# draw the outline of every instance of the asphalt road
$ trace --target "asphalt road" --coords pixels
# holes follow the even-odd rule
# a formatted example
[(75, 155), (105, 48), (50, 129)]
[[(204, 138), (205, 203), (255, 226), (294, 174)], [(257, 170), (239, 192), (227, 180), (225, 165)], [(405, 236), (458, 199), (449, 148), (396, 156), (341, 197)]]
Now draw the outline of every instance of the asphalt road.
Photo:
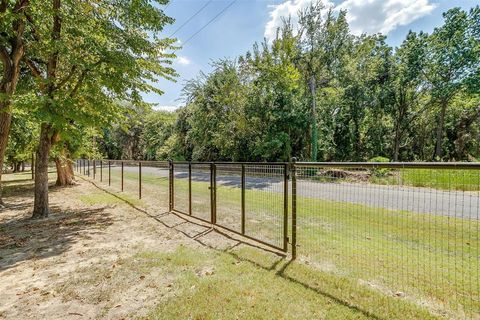
[[(303, 180), (297, 180), (297, 196), (304, 197), (367, 205), (371, 207), (398, 210), (403, 210), (421, 213), (428, 213), (446, 216), (478, 220), (480, 216), (480, 193), (436, 190), (427, 188), (396, 186), (389, 186), (361, 183), (325, 183)], [(283, 177), (246, 177), (246, 188), (274, 192), (283, 192)], [(217, 171), (217, 187), (226, 186), (240, 188), (241, 184), (240, 174), (228, 173), (221, 174)], [(168, 178), (168, 170), (151, 167), (143, 167), (142, 172), (146, 174), (152, 174)], [(210, 178), (209, 172), (194, 172), (192, 174), (192, 181), (208, 182)], [(178, 170), (175, 174), (176, 179), (188, 179), (188, 172)], [(133, 167), (125, 167), (124, 171), (137, 172), (139, 168)], [(111, 170), (119, 170), (118, 167)], [(288, 189), (291, 190), (291, 183)]]

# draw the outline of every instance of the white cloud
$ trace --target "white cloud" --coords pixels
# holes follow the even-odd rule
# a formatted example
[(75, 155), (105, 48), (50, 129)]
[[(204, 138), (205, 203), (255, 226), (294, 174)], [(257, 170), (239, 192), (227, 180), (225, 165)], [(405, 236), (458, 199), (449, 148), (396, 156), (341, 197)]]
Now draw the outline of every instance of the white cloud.
[(362, 33), (372, 34), (380, 32), (386, 34), (400, 26), (406, 25), (432, 12), (436, 5), (426, 0), (346, 0), (336, 7), (336, 9), (346, 9), (348, 22), (353, 33), (358, 35)]
[[(276, 36), (277, 29), (282, 26), (282, 19), (285, 18), (291, 17), (293, 25), (296, 26), (298, 22), (298, 12), (303, 9), (307, 7), (313, 0), (288, 0), (278, 5), (271, 5), (270, 20), (267, 22), (264, 33), (265, 38), (269, 41), (272, 41)], [(322, 1), (326, 7), (333, 7), (333, 3), (328, 0)]]
[[(347, 18), (351, 29), (354, 34), (366, 33), (371, 34), (380, 32), (386, 34), (393, 30), (399, 26), (407, 25), (417, 19), (429, 14), (436, 6), (428, 0), (345, 0), (333, 9), (338, 10), (344, 9), (348, 11)], [(281, 26), (282, 22), (282, 18), (292, 17), (292, 21), (295, 25), (298, 21), (298, 11), (308, 6), (313, 0), (287, 0), (280, 4), (271, 6), (270, 18), (265, 27), (264, 36), (270, 41), (275, 38), (277, 28)], [(329, 0), (322, 1), (326, 7), (333, 7), (333, 3)]]
[(177, 60), (180, 65), (184, 65), (185, 66), (190, 64), (192, 62), (186, 57), (182, 56), (178, 56)]

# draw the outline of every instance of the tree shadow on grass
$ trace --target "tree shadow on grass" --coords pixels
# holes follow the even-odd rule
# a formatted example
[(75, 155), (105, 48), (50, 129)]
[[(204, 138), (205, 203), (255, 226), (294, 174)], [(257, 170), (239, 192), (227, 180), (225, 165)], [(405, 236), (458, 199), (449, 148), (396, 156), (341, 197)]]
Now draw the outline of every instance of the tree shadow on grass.
[[(34, 193), (34, 181), (30, 179), (26, 179), (24, 180), (20, 179), (18, 180), (2, 181), (2, 193), (7, 203), (7, 207), (10, 208), (10, 205), (8, 205), (8, 198), (11, 197), (22, 198), (26, 198), (33, 199)], [(73, 188), (77, 186), (77, 185), (59, 187), (55, 185), (55, 180), (50, 178), (49, 183), (49, 193), (54, 193), (65, 189), (66, 188)]]
[(2, 181), (2, 186), (8, 186), (20, 183), (32, 182), (29, 184), (33, 183), (33, 180), (30, 178), (23, 178), (25, 179), (20, 179), (12, 180)]
[[(82, 232), (88, 230), (89, 233), (102, 229), (112, 224), (112, 217), (104, 212), (105, 208), (66, 210), (53, 206), (51, 209), (51, 214), (47, 219), (37, 220), (26, 218), (11, 220), (0, 224), (0, 273), (25, 261), (43, 259), (59, 255), (66, 251), (76, 242), (82, 237)], [(11, 210), (22, 210), (21, 206), (20, 208), (8, 208)]]

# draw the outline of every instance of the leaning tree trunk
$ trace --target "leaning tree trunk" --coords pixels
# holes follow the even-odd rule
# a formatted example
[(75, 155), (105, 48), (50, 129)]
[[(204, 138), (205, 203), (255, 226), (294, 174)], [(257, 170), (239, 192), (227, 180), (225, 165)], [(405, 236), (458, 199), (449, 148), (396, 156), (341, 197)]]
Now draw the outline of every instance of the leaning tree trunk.
[(55, 162), (57, 171), (57, 175), (56, 186), (63, 186), (74, 185), (75, 183), (74, 177), (73, 162), (70, 158), (70, 154), (68, 150), (66, 145), (64, 145), (60, 156), (55, 157)]
[(447, 106), (447, 101), (442, 101), (441, 104), (441, 109), (438, 121), (438, 125), (436, 133), (436, 143), (434, 156), (434, 160), (440, 159), (443, 155), (443, 151), (442, 147), (443, 141), (444, 125)]
[(52, 143), (51, 138), (51, 125), (45, 123), (41, 125), (41, 130), (39, 144), (36, 153), (35, 174), (34, 203), (33, 218), (44, 218), (48, 216), (49, 212), (48, 183), (48, 173), (49, 155)]
[(11, 106), (9, 100), (4, 102), (0, 102), (0, 205), (2, 206), (4, 205), (2, 195), (2, 184), (1, 186), (3, 168), (4, 162), (4, 157), (8, 141), (8, 139), (11, 123), (11, 117), (12, 119), (11, 110)]

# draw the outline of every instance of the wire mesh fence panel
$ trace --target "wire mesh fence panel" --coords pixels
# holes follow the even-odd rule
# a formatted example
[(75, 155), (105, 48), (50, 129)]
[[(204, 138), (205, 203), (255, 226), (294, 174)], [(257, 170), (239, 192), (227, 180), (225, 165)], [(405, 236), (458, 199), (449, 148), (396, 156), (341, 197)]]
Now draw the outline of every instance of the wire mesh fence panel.
[(247, 164), (245, 168), (245, 234), (258, 240), (279, 248), (284, 248), (285, 244), (285, 225), (286, 221), (285, 216), (285, 167), (282, 165), (259, 165)]
[(84, 162), (84, 175), (86, 176), (90, 176), (90, 160), (88, 159), (87, 158)]
[(100, 160), (98, 160), (99, 164), (97, 168), (97, 174), (98, 180), (101, 184), (105, 185), (106, 183), (108, 186), (108, 161)]
[(96, 182), (103, 185), (108, 184), (108, 162), (103, 160), (95, 160), (95, 174), (94, 178)]
[(114, 190), (118, 191), (122, 190), (122, 168), (121, 161), (110, 161), (110, 176), (109, 187), (110, 187)]
[(191, 212), (192, 216), (196, 217), (205, 221), (211, 222), (211, 164), (191, 164)]
[(128, 194), (131, 198), (135, 199), (139, 199), (140, 196), (139, 191), (139, 162), (137, 161), (123, 161), (123, 191)]
[(397, 299), (404, 299), (450, 318), (465, 318), (478, 319), (480, 307), (480, 285), (479, 281), (480, 255), (479, 248), (480, 170), (422, 169), (375, 169), (363, 167), (327, 167), (300, 164), (296, 166), (297, 178), (297, 240), (300, 259), (323, 271), (342, 277)]
[(159, 211), (164, 212), (168, 210), (169, 202), (169, 166), (167, 162), (148, 161), (150, 162), (142, 162), (142, 200), (147, 206), (155, 211)]
[(94, 180), (96, 179), (96, 171), (97, 161), (93, 159), (91, 160), (90, 161), (90, 178)]
[(79, 175), (83, 175), (84, 173), (84, 165), (85, 159), (80, 159), (78, 160), (77, 171)]
[(95, 181), (100, 182), (102, 177), (101, 178), (102, 172), (102, 160), (94, 159), (96, 160), (92, 160), (92, 170), (93, 174), (92, 177)]
[(189, 165), (182, 163), (173, 163), (173, 173), (174, 177), (173, 182), (173, 200), (174, 210), (184, 213), (189, 214)]
[(242, 231), (242, 164), (216, 164), (216, 223), (221, 226), (236, 232), (241, 233)]

